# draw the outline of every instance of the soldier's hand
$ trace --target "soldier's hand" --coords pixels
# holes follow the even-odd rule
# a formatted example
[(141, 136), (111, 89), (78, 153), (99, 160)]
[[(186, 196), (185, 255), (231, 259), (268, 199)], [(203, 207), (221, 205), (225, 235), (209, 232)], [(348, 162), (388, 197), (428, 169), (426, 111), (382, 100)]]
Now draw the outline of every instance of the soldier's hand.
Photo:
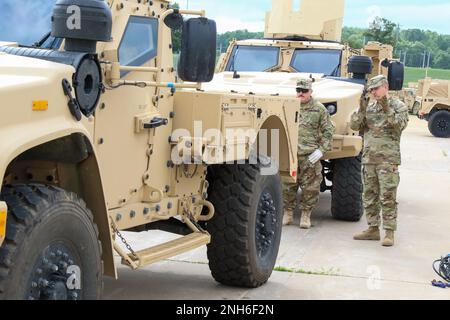
[(369, 103), (370, 98), (368, 93), (367, 88), (364, 88), (364, 89), (361, 95), (360, 100), (360, 111), (364, 113), (365, 113), (366, 110)]
[(390, 108), (389, 106), (389, 102), (387, 96), (385, 96), (380, 100), (380, 104), (384, 112), (388, 112)]

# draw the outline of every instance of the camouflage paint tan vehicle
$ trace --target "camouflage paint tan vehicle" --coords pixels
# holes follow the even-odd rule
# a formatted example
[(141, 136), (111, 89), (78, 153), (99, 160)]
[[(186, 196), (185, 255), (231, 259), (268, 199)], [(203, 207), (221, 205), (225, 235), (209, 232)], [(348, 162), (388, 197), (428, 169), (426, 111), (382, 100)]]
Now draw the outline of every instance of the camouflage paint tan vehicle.
[(417, 89), (408, 87), (409, 88), (405, 88), (401, 91), (403, 96), (401, 100), (407, 105), (408, 109), (411, 114), (416, 115), (418, 114), (420, 108), (420, 104), (417, 100)]
[[(297, 100), (290, 96), (232, 92), (225, 86), (202, 84), (212, 79), (215, 67), (216, 33), (215, 22), (204, 18), (204, 11), (173, 10), (166, 0), (58, 0), (53, 12), (51, 32), (33, 47), (24, 47), (14, 43), (0, 43), (0, 95), (2, 102), (0, 121), (0, 172), (2, 179), (0, 202), (0, 299), (94, 299), (100, 297), (103, 275), (117, 277), (114, 255), (120, 255), (123, 263), (134, 270), (206, 244), (212, 276), (222, 284), (256, 288), (268, 280), (275, 264), (280, 241), (283, 209), (281, 181), (294, 182), (297, 168), (295, 149), (297, 142)], [(144, 232), (153, 228), (181, 235), (175, 240), (135, 252), (120, 231)], [(182, 50), (178, 70), (179, 82), (173, 67), (171, 29), (183, 26)], [(335, 146), (337, 152), (359, 153), (342, 138)], [(184, 21), (182, 14), (198, 16)], [(293, 88), (294, 79), (284, 87)]]
[(296, 96), (293, 87), (295, 79), (302, 77), (314, 78), (313, 96), (325, 105), (331, 115), (336, 128), (331, 151), (324, 155), (323, 162), (324, 169), (321, 191), (332, 190), (331, 214), (337, 219), (352, 221), (359, 221), (363, 213), (362, 200), (361, 161), (362, 139), (358, 132), (352, 131), (349, 125), (351, 114), (358, 109), (360, 97), (367, 78), (380, 74), (390, 75), (391, 89), (398, 90), (403, 84), (402, 67), (392, 61), (392, 46), (370, 41), (362, 50), (356, 50), (340, 43), (344, 10), (344, 0), (301, 0), (301, 11), (293, 11), (293, 0), (272, 0), (272, 11), (266, 14), (265, 40), (244, 40), (231, 42), (226, 53), (221, 56), (217, 69), (218, 74), (210, 85), (215, 83), (219, 86), (225, 85), (231, 90), (242, 92), (250, 90), (257, 94), (269, 93), (275, 96)]
[(447, 138), (450, 137), (450, 80), (443, 80), (428, 78), (419, 80), (419, 83), (417, 95), (419, 96), (418, 102), (420, 103), (420, 110), (418, 113), (419, 118), (428, 121), (428, 126), (430, 133), (437, 137)]
[(420, 102), (418, 101), (417, 92), (417, 86), (413, 88), (413, 83), (409, 83), (407, 87), (404, 88), (400, 91), (394, 92), (390, 92), (391, 95), (396, 96), (403, 102), (405, 103), (408, 108), (410, 114), (417, 115), (420, 108)]

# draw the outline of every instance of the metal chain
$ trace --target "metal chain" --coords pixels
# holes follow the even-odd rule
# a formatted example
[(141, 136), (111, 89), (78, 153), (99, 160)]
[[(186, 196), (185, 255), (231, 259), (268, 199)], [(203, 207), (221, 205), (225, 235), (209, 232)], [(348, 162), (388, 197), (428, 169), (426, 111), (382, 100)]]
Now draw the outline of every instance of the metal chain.
[(113, 230), (121, 240), (126, 247), (131, 253), (135, 258), (138, 258), (135, 252), (132, 248), (128, 243), (124, 237), (120, 232), (113, 221), (111, 221), (111, 225), (113, 229)]

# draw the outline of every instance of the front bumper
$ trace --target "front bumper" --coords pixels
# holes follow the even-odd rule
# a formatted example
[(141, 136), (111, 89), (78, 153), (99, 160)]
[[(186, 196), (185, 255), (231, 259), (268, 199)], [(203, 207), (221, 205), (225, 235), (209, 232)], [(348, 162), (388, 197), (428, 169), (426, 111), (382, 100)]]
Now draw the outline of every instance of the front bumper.
[(358, 136), (342, 135), (333, 135), (332, 150), (324, 155), (324, 159), (328, 160), (335, 159), (343, 158), (354, 157), (358, 156), (361, 152), (363, 145), (362, 137)]

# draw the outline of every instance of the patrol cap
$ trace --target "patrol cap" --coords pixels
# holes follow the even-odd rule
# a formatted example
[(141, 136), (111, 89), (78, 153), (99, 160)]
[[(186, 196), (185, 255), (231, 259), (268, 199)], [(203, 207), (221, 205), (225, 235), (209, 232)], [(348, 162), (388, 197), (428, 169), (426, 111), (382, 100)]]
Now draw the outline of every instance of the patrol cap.
[(306, 78), (301, 78), (297, 80), (297, 88), (309, 90), (313, 89), (312, 88), (312, 79)]
[(373, 89), (377, 88), (383, 85), (384, 84), (388, 84), (388, 79), (383, 75), (379, 75), (372, 78), (368, 81), (367, 86), (369, 91)]

